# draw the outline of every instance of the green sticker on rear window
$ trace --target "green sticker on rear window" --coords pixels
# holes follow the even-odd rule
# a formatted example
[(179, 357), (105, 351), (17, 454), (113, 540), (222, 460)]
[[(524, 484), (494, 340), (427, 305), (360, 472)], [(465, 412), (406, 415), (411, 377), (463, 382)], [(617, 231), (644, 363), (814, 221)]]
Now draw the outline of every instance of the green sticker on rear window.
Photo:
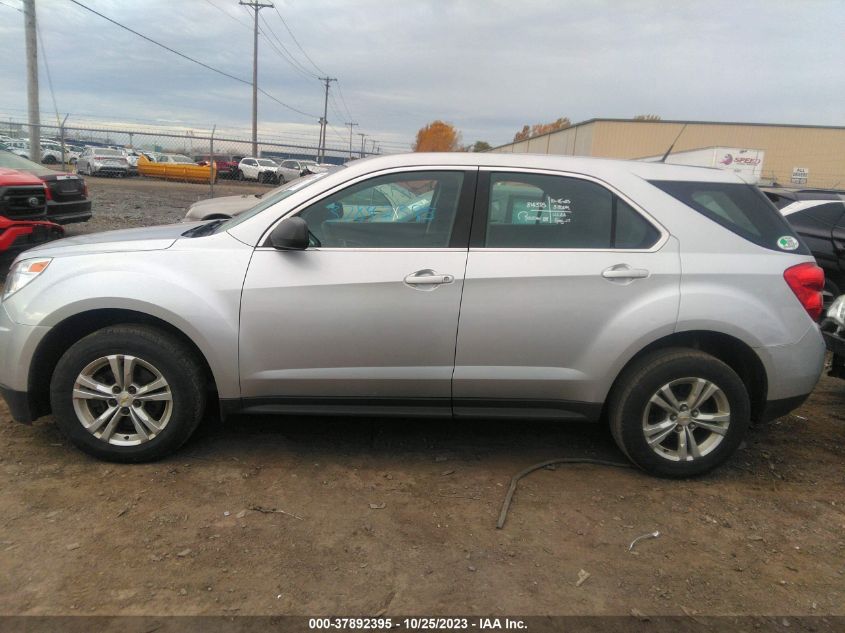
[(777, 246), (783, 250), (792, 251), (796, 250), (799, 246), (799, 242), (795, 237), (789, 236), (781, 236), (777, 241)]

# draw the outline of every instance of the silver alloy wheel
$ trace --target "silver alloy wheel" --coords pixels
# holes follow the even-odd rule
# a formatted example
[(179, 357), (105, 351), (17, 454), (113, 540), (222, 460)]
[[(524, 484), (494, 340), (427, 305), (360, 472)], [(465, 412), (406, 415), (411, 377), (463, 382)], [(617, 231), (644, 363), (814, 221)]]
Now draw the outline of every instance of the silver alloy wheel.
[(85, 429), (101, 441), (118, 446), (130, 446), (142, 444), (155, 438), (163, 431), (171, 417), (173, 404), (171, 388), (159, 370), (149, 363), (135, 356), (116, 354), (99, 358), (88, 364), (77, 377), (73, 387), (72, 401), (77, 417)]
[(717, 448), (727, 433), (730, 422), (730, 405), (724, 392), (715, 383), (702, 378), (688, 377), (672, 381), (664, 385), (650, 398), (643, 413), (642, 426), (646, 441), (655, 453), (671, 461), (691, 461), (702, 458)]

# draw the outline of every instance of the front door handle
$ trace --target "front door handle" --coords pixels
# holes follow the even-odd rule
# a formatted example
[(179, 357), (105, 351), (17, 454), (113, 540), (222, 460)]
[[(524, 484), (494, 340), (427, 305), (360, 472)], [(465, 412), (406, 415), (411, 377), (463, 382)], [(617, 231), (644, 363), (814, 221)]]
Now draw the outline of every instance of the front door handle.
[(404, 279), (405, 283), (412, 286), (421, 285), (437, 285), (450, 283), (454, 282), (454, 275), (448, 274), (441, 274), (429, 269), (425, 269), (407, 275)]
[(602, 276), (607, 279), (616, 280), (623, 280), (645, 278), (649, 276), (649, 271), (645, 269), (632, 268), (626, 264), (617, 264), (606, 269), (602, 272)]

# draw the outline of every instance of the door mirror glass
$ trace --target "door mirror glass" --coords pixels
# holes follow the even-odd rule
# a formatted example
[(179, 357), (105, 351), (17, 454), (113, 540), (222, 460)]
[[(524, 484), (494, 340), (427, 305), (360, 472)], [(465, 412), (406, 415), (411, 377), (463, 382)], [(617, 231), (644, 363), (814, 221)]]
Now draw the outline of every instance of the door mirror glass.
[(306, 250), (309, 244), (309, 236), (307, 223), (301, 217), (293, 217), (286, 219), (279, 223), (275, 229), (271, 232), (269, 240), (271, 245), (275, 248), (281, 250)]

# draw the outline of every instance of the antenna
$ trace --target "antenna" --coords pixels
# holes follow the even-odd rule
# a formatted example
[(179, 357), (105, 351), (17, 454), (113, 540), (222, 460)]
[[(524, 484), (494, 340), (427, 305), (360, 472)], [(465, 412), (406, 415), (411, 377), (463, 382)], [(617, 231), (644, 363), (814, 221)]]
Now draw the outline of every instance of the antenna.
[(685, 122), (682, 128), (659, 162), (664, 163), (672, 151), (676, 143), (680, 137), (683, 133), (687, 126)]

